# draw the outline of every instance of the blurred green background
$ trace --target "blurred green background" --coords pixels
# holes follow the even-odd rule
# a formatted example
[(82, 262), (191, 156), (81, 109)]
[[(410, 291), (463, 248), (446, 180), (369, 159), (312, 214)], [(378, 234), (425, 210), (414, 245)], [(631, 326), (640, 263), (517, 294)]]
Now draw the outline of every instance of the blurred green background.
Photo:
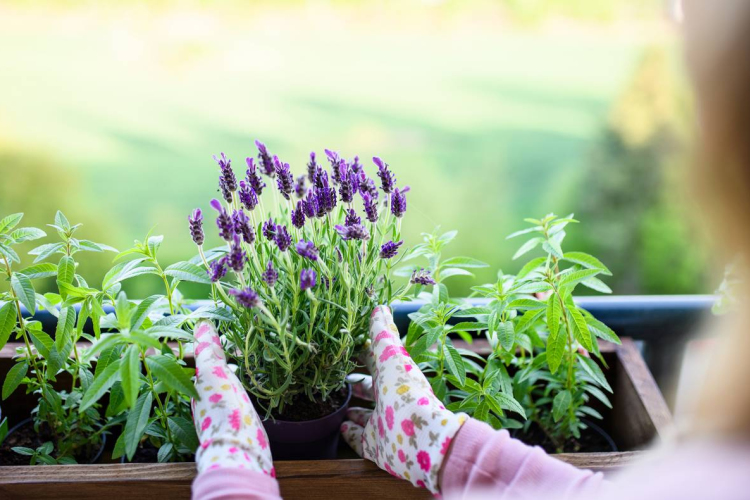
[[(668, 1), (622, 0), (305, 1), (217, 2), (192, 1), (32, 2), (5, 0), (0, 2), (0, 213), (26, 212), (26, 225), (49, 223), (60, 207), (73, 222), (83, 222), (82, 237), (125, 248), (152, 228), (165, 236), (163, 263), (186, 259), (195, 253), (187, 231), (187, 213), (217, 196), (217, 170), (210, 155), (225, 151), (240, 172), (246, 156), (256, 155), (252, 140), (257, 138), (301, 173), (310, 150), (335, 149), (347, 157), (383, 157), (396, 171), (399, 184), (412, 186), (405, 226), (408, 244), (419, 242), (419, 233), (439, 227), (460, 230), (450, 254), (467, 254), (492, 264), (477, 280), (492, 280), (498, 268), (515, 272), (521, 265), (510, 260), (518, 243), (504, 237), (523, 226), (522, 218), (574, 212), (583, 223), (570, 229), (567, 248), (595, 252), (616, 274), (609, 282), (616, 293), (690, 293), (710, 291), (714, 284), (706, 269), (705, 254), (691, 230), (680, 185), (689, 159), (693, 114), (681, 63), (678, 27), (670, 21)], [(112, 256), (96, 256), (81, 271), (95, 284)], [(466, 293), (472, 281), (455, 277), (455, 293)], [(137, 293), (160, 286), (143, 278)]]

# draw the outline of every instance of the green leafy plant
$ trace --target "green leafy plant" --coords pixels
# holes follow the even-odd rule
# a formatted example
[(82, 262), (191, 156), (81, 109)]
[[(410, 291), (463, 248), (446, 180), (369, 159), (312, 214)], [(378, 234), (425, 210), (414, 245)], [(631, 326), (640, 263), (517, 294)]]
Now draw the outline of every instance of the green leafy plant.
[[(611, 290), (597, 277), (611, 274), (597, 258), (581, 252), (564, 252), (562, 248), (566, 226), (576, 220), (549, 215), (541, 220), (527, 219), (533, 226), (509, 236), (530, 236), (513, 258), (518, 258), (540, 247), (544, 254), (527, 262), (516, 276), (499, 272), (497, 282), (474, 287), (474, 296), (484, 299), (477, 306), (450, 299), (442, 282), (435, 285), (430, 302), (414, 316), (405, 344), (415, 358), (425, 364), (436, 394), (452, 409), (464, 411), (499, 428), (518, 428), (527, 433), (536, 424), (556, 450), (575, 448), (588, 419), (598, 419), (602, 416), (590, 403), (593, 399), (611, 408), (606, 392), (612, 391), (599, 364), (590, 357), (595, 356), (605, 366), (596, 339), (620, 343), (613, 331), (575, 303), (573, 293), (579, 284), (605, 294)], [(451, 346), (449, 334), (458, 335), (468, 342), (474, 341), (470, 331), (484, 332), (492, 351), (485, 360)], [(433, 268), (439, 268), (439, 254), (425, 252)], [(465, 319), (456, 324), (454, 318)]]

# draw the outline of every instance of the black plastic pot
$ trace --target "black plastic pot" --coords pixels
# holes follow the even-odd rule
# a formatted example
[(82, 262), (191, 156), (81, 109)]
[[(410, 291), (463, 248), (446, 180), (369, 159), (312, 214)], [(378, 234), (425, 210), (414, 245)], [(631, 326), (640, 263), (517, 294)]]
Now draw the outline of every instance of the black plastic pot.
[(347, 384), (347, 396), (345, 401), (339, 409), (324, 417), (310, 421), (294, 422), (268, 419), (262, 422), (268, 435), (272, 453), (274, 460), (309, 460), (336, 459), (339, 439), (339, 429), (346, 417), (346, 413), (352, 394), (351, 386)]
[[(98, 451), (94, 457), (89, 461), (89, 464), (93, 464), (98, 462), (102, 455), (104, 451), (106, 444), (106, 434), (102, 434), (102, 442), (100, 447)], [(32, 424), (33, 421), (32, 418), (27, 418), (14, 426), (8, 431), (7, 438), (13, 433), (24, 426)]]

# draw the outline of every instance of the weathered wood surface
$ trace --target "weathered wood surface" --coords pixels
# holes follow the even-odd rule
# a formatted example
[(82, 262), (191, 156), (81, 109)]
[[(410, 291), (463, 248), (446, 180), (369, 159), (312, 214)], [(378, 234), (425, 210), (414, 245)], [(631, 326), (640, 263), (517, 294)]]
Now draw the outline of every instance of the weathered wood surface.
[[(104, 465), (0, 467), (0, 498), (7, 499), (23, 498), (48, 499), (77, 498), (114, 498), (120, 496), (141, 500), (190, 498), (190, 486), (195, 475), (195, 464), (110, 464)], [(336, 498), (343, 499), (375, 498), (408, 499), (431, 499), (429, 494), (389, 475), (368, 460), (347, 460), (276, 462), (276, 469), (283, 497), (287, 500), (304, 499), (312, 500)], [(618, 469), (639, 456), (637, 452), (618, 453), (562, 454), (559, 458), (578, 467), (587, 468), (607, 473)]]

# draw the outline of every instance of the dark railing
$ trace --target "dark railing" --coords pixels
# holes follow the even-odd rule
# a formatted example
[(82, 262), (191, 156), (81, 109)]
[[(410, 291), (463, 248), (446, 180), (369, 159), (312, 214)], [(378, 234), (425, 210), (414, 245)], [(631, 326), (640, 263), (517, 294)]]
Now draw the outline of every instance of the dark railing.
[[(680, 295), (678, 296), (635, 296), (581, 297), (575, 299), (579, 305), (592, 313), (595, 317), (609, 326), (620, 336), (629, 337), (641, 342), (644, 357), (653, 375), (669, 401), (673, 400), (673, 383), (678, 375), (685, 346), (708, 315), (715, 298), (709, 295)], [(409, 320), (408, 315), (421, 307), (424, 303), (419, 301), (395, 303), (393, 308), (395, 323), (403, 333), (407, 331)], [(43, 323), (45, 331), (54, 334), (56, 320), (49, 312), (41, 311), (36, 314), (35, 318)], [(208, 303), (200, 301), (193, 304), (192, 309)], [(480, 298), (471, 302), (478, 304), (484, 303)]]

